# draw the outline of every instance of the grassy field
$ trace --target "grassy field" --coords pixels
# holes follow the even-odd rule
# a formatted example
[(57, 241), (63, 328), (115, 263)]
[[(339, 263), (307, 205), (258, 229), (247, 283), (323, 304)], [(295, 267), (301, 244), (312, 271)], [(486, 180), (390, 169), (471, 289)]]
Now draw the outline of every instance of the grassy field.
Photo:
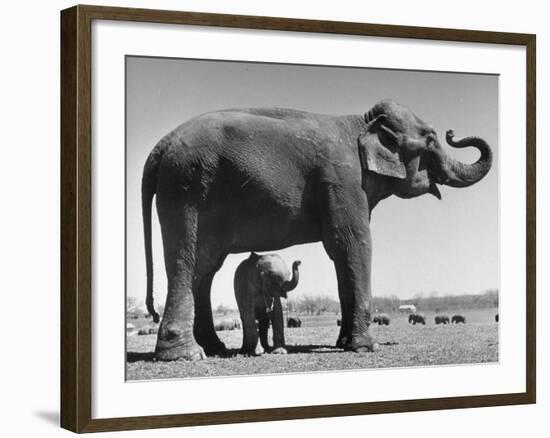
[[(178, 361), (174, 362), (157, 362), (152, 360), (157, 335), (127, 336), (127, 380), (142, 380), (168, 378), (199, 377), (302, 372), (370, 368), (402, 367), (494, 362), (498, 361), (498, 324), (493, 320), (497, 309), (486, 309), (457, 312), (448, 312), (449, 316), (459, 312), (466, 316), (468, 323), (456, 325), (434, 325), (433, 313), (425, 312), (427, 325), (408, 325), (407, 315), (391, 314), (391, 324), (387, 326), (371, 325), (371, 333), (380, 345), (380, 349), (374, 353), (349, 353), (334, 346), (339, 331), (335, 315), (313, 316), (300, 316), (303, 327), (284, 330), (289, 355), (275, 355), (265, 354), (259, 357), (246, 357), (238, 354), (242, 339), (242, 332), (238, 330), (217, 332), (220, 338), (229, 350), (229, 357), (211, 357), (199, 362)], [(151, 323), (151, 320), (130, 320), (137, 328)]]

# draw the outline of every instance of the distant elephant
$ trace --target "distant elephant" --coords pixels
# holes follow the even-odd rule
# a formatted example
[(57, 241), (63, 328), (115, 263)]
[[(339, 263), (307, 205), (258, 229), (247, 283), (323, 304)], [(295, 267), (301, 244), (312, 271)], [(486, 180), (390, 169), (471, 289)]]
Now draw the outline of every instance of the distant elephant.
[(231, 319), (227, 318), (228, 319), (218, 320), (220, 321), (215, 321), (214, 326), (216, 331), (224, 331), (238, 329), (242, 326), (241, 325), (239, 321), (235, 319)]
[[(371, 314), (371, 263), (372, 249), (370, 221), (374, 207), (382, 200), (394, 195), (405, 199), (429, 193), (441, 199), (438, 183), (454, 187), (467, 187), (480, 181), (491, 169), (492, 152), (488, 144), (480, 137), (468, 137), (458, 141), (453, 140), (453, 131), (447, 131), (446, 140), (454, 148), (474, 147), (480, 151), (480, 158), (472, 164), (465, 164), (451, 157), (441, 145), (433, 128), (408, 109), (391, 100), (377, 102), (365, 115), (327, 115), (280, 108), (256, 109), (234, 109), (210, 112), (190, 119), (162, 138), (147, 157), (142, 178), (142, 206), (147, 276), (147, 310), (159, 321), (153, 302), (152, 217), (152, 201), (155, 194), (157, 212), (161, 227), (168, 287), (165, 309), (156, 344), (155, 357), (160, 360), (195, 359), (225, 352), (225, 347), (216, 334), (213, 323), (210, 293), (213, 278), (229, 253), (276, 250), (295, 245), (321, 241), (335, 267), (342, 317), (337, 345), (354, 352), (374, 351), (376, 345), (369, 333)], [(429, 222), (424, 231), (431, 232)]]
[(288, 317), (287, 320), (287, 328), (297, 328), (301, 327), (302, 323), (302, 322), (300, 318), (296, 316), (297, 317)]
[(499, 320), (499, 314), (496, 314), (495, 317), (495, 322), (497, 322), (498, 324)]
[(140, 328), (138, 332), (138, 335), (144, 335), (157, 334), (158, 332), (158, 328), (156, 327), (150, 327), (147, 326)]
[(390, 323), (390, 319), (388, 315), (384, 313), (380, 313), (382, 314), (376, 314), (373, 318), (372, 322), (375, 323), (377, 323), (379, 325), (389, 325)]
[(453, 316), (451, 320), (452, 323), (457, 323), (455, 324), (461, 323), (465, 324), (466, 323), (466, 319), (464, 315), (458, 314), (453, 315)]
[(296, 288), (299, 280), (299, 271), (300, 261), (293, 262), (291, 274), (286, 264), (281, 257), (275, 254), (259, 255), (252, 252), (249, 257), (240, 264), (235, 272), (234, 283), (235, 295), (241, 317), (243, 332), (242, 354), (257, 355), (270, 351), (268, 343), (268, 330), (271, 320), (273, 332), (273, 349), (270, 353), (285, 354), (284, 327), (281, 298), (287, 298), (287, 292), (291, 291)]
[(414, 325), (418, 324), (417, 323), (425, 325), (426, 323), (426, 319), (424, 314), (420, 313), (411, 313), (413, 314), (409, 314), (409, 316), (408, 321)]
[(436, 325), (443, 324), (449, 324), (450, 322), (449, 316), (447, 315), (436, 315), (434, 319), (435, 319), (435, 323)]

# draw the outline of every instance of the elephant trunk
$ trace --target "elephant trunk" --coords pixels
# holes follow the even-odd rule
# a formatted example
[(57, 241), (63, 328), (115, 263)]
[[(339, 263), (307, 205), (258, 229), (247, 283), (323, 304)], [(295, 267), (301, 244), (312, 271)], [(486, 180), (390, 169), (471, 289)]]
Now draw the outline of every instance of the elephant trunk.
[(441, 153), (439, 159), (443, 175), (438, 180), (438, 182), (452, 187), (467, 187), (476, 183), (482, 179), (490, 170), (492, 163), (493, 155), (491, 149), (485, 140), (478, 137), (467, 137), (458, 141), (453, 140), (454, 134), (450, 129), (446, 134), (446, 140), (449, 145), (455, 148), (476, 147), (480, 152), (480, 157), (475, 163), (469, 164), (462, 163), (446, 154)]
[(282, 292), (285, 294), (290, 291), (291, 291), (296, 288), (297, 285), (299, 280), (299, 271), (298, 267), (300, 266), (301, 262), (299, 261), (295, 261), (292, 266), (292, 277), (289, 281), (285, 281), (282, 286)]

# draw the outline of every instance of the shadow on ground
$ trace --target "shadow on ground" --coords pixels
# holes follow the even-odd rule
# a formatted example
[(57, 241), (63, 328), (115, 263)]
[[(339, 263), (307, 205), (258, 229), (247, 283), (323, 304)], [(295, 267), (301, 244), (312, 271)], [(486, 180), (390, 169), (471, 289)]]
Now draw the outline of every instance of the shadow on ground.
[[(343, 350), (333, 345), (315, 344), (309, 345), (287, 345), (286, 347), (289, 354), (326, 353), (333, 353), (342, 352)], [(127, 363), (144, 362), (153, 362), (155, 361), (153, 352), (127, 352)], [(239, 355), (239, 349), (228, 349), (226, 354), (218, 357), (231, 358)]]
[(153, 362), (154, 360), (154, 353), (152, 352), (128, 352), (127, 355), (127, 362), (130, 363), (145, 361), (146, 362)]
[(312, 353), (331, 353), (342, 352), (344, 349), (337, 347), (333, 345), (328, 345), (324, 344), (320, 345), (312, 344), (310, 345), (291, 345), (286, 347), (289, 354)]

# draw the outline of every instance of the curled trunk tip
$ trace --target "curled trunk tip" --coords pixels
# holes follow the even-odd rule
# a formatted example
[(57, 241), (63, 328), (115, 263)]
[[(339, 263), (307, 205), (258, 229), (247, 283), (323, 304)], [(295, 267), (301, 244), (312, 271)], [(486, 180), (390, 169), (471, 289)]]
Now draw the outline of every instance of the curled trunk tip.
[(455, 140), (453, 130), (446, 131), (446, 141), (452, 147), (456, 148), (475, 147), (480, 151), (480, 157), (475, 163), (467, 164), (461, 162), (445, 154), (444, 157), (444, 169), (447, 177), (444, 184), (454, 187), (467, 187), (476, 183), (486, 176), (492, 165), (493, 156), (491, 148), (485, 140), (479, 137), (472, 136), (464, 138), (460, 140)]
[(297, 260), (293, 262), (292, 269), (292, 278), (288, 281), (284, 282), (282, 286), (283, 292), (288, 292), (296, 288), (297, 285), (299, 280), (299, 271), (298, 267), (300, 266), (301, 262), (302, 261)]

